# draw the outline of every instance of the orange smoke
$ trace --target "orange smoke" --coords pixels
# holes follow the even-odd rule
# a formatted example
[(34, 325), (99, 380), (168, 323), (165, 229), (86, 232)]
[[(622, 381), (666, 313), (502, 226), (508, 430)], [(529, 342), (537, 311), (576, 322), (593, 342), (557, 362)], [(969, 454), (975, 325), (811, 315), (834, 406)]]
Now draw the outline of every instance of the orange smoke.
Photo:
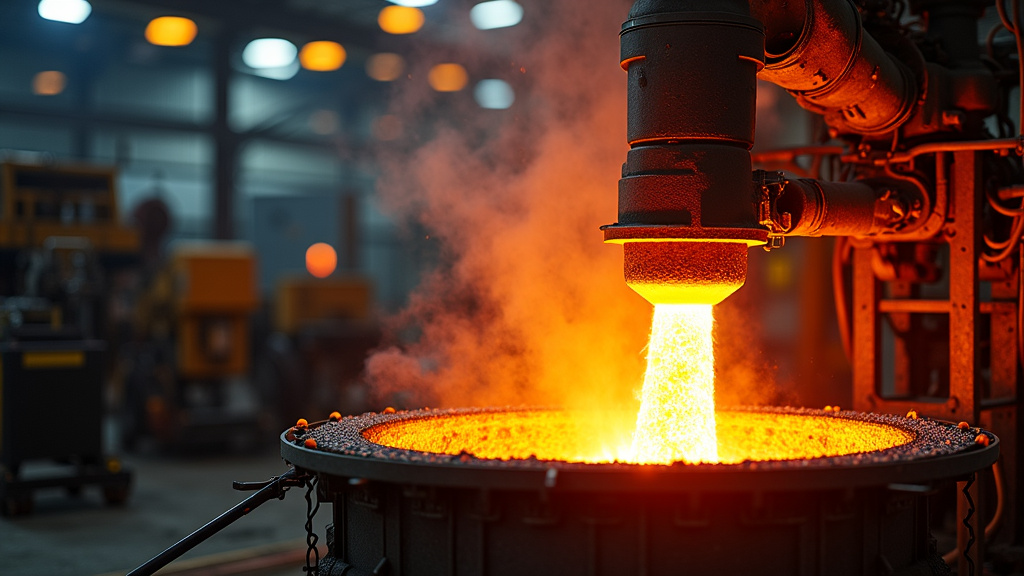
[[(630, 5), (625, 1), (606, 6), (579, 1), (548, 5), (543, 16), (510, 33), (516, 105), (498, 125), (493, 111), (481, 110), (468, 94), (448, 116), (431, 107), (437, 97), (422, 75), (435, 62), (460, 62), (472, 71), (475, 54), (435, 55), (412, 65), (412, 80), (403, 80), (392, 111), (408, 126), (424, 123), (422, 117), (434, 117), (433, 136), (412, 152), (394, 152), (377, 187), (386, 210), (399, 217), (417, 221), (440, 246), (440, 266), (426, 275), (404, 311), (394, 321), (395, 333), (415, 326), (419, 337), (378, 350), (367, 362), (367, 376), (380, 394), (396, 395), (408, 405), (457, 406), (530, 403), (591, 408), (636, 406), (634, 395), (642, 378), (644, 345), (651, 309), (623, 283), (621, 248), (603, 245), (599, 226), (616, 220), (616, 184), (625, 151), (625, 82), (618, 61), (617, 31)], [(623, 431), (633, 427), (628, 418), (622, 422)]]
[[(616, 221), (617, 182), (625, 155), (625, 77), (619, 66), (618, 29), (629, 10), (630, 0), (603, 3), (567, 0), (545, 4), (543, 17), (529, 18), (504, 34), (502, 48), (488, 43), (485, 33), (469, 29), (464, 35), (486, 44), (486, 49), (457, 53), (422, 52), (422, 61), (409, 63), (407, 76), (397, 79), (390, 113), (406, 127), (400, 138), (383, 145), (378, 194), (383, 210), (421, 232), (419, 249), (435, 246), (439, 253), (403, 311), (390, 320), (390, 341), (366, 361), (366, 377), (382, 405), (451, 407), (530, 404), (602, 411), (601, 425), (591, 433), (613, 453), (629, 445), (639, 401), (652, 309), (623, 282), (621, 247), (603, 244), (599, 226)], [(515, 105), (507, 111), (480, 110), (468, 89), (440, 100), (427, 81), (428, 70), (439, 62), (458, 62), (470, 71), (471, 85), (482, 69), (509, 81), (516, 92)], [(480, 54), (503, 50), (507, 56), (479, 62)]]

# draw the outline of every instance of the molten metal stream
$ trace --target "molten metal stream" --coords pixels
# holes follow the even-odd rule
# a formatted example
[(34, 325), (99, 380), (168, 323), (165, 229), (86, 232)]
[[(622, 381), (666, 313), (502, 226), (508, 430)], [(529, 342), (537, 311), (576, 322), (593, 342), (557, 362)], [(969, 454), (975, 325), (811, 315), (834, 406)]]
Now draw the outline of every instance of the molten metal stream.
[(719, 462), (714, 399), (714, 360), (712, 336), (713, 320), (711, 305), (681, 305), (660, 304), (655, 305), (648, 351), (647, 366), (629, 460), (636, 463), (653, 464), (668, 464), (678, 461), (690, 463)]

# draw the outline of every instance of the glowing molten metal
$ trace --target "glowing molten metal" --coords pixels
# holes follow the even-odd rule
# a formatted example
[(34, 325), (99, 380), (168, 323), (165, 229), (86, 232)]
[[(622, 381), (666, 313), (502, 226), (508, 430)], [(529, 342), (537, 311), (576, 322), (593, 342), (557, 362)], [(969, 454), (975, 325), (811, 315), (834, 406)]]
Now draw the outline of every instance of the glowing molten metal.
[(655, 306), (648, 351), (648, 362), (643, 385), (641, 401), (629, 460), (638, 463), (719, 462), (718, 455), (714, 395), (714, 359), (712, 337), (713, 321), (711, 305), (660, 304)]
[[(540, 460), (596, 463), (628, 460), (614, 450), (617, 432), (612, 424), (618, 419), (615, 413), (577, 412), (546, 410), (445, 411), (409, 413), (410, 417), (391, 420), (361, 430), (362, 437), (378, 445), (430, 453), (473, 456), (477, 458), (501, 460), (536, 458)], [(739, 409), (718, 411), (718, 452), (720, 464), (735, 464), (747, 461), (790, 460), (831, 457), (884, 450), (908, 444), (915, 439), (914, 433), (890, 424), (855, 419), (864, 417), (851, 412), (849, 417), (813, 410), (763, 409), (756, 411)], [(318, 442), (329, 445), (333, 440), (323, 437)]]

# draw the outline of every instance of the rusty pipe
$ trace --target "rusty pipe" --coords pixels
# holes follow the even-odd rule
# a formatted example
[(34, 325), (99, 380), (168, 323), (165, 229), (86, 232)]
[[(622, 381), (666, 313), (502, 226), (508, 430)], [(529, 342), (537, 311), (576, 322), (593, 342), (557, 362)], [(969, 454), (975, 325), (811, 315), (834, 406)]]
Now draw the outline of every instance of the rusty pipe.
[(918, 99), (919, 87), (910, 69), (883, 49), (864, 29), (859, 11), (850, 0), (751, 0), (751, 10), (754, 16), (763, 22), (768, 32), (764, 68), (758, 76), (790, 91), (804, 108), (824, 116), (827, 123), (841, 133), (879, 134), (892, 131), (908, 119)]
[[(652, 303), (718, 303), (744, 283), (747, 247), (764, 244), (780, 230), (765, 224), (764, 190), (750, 179), (757, 73), (793, 91), (802, 104), (824, 114), (833, 125), (861, 133), (886, 131), (903, 123), (916, 99), (917, 86), (909, 73), (864, 32), (857, 9), (847, 0), (637, 0), (621, 30), (620, 64), (627, 74), (627, 136), (630, 147), (619, 183), (618, 222), (603, 228), (606, 242), (624, 244), (624, 273), (628, 284)], [(796, 184), (790, 197), (806, 214), (820, 214), (820, 222), (805, 219), (809, 233), (821, 234), (833, 230), (860, 231), (867, 210), (858, 203), (869, 196), (839, 194), (847, 188)], [(821, 211), (828, 205), (814, 200), (828, 190), (844, 210)], [(855, 215), (855, 223), (828, 219), (838, 213)]]
[(746, 0), (637, 0), (621, 30), (621, 65), (627, 74), (627, 136), (630, 147), (619, 184), (618, 222), (604, 227), (605, 241), (624, 244), (624, 271), (627, 283), (652, 303), (717, 303), (741, 285), (745, 277), (747, 247), (766, 242), (768, 232), (758, 222), (749, 151), (753, 143), (757, 71), (764, 65), (764, 36), (762, 24), (751, 16)]
[(778, 213), (787, 215), (789, 225), (784, 234), (795, 236), (871, 236), (890, 231), (908, 216), (909, 211), (905, 198), (895, 190), (887, 189), (877, 190), (863, 182), (835, 182), (807, 179), (788, 180), (776, 201)]

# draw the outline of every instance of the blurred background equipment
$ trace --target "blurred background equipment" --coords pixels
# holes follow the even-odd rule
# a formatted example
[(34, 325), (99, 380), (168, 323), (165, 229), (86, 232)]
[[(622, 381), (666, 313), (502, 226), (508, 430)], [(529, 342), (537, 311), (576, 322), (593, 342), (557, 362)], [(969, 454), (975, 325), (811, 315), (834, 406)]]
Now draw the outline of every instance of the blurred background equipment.
[(256, 259), (251, 247), (242, 242), (211, 242), (177, 244), (138, 301), (135, 335), (137, 340), (130, 354), (126, 354), (125, 409), (121, 432), (125, 444), (132, 447), (142, 435), (152, 435), (165, 445), (224, 441), (236, 433), (256, 435), (261, 427), (260, 415), (264, 405), (249, 379), (251, 363), (251, 317), (258, 305), (256, 285)]
[(274, 300), (273, 332), (268, 337), (255, 373), (262, 382), (261, 389), (272, 391), (272, 404), (278, 422), (295, 420), (324, 406), (331, 406), (349, 413), (358, 413), (371, 409), (369, 390), (361, 378), (367, 354), (380, 343), (381, 329), (373, 313), (373, 287), (367, 279), (358, 276), (321, 279), (297, 276), (281, 279)]
[[(59, 486), (76, 495), (87, 485), (99, 485), (108, 504), (121, 504), (128, 496), (131, 477), (116, 458), (105, 455), (103, 440), (108, 343), (103, 339), (107, 329), (106, 277), (135, 260), (138, 242), (136, 232), (119, 224), (114, 170), (81, 166), (55, 166), (7, 162), (1, 165), (3, 203), (0, 214), (0, 281), (4, 295), (0, 300), (0, 488), (4, 515), (27, 514), (32, 508), (34, 490)], [(38, 462), (56, 463), (61, 466), (29, 471)]]

